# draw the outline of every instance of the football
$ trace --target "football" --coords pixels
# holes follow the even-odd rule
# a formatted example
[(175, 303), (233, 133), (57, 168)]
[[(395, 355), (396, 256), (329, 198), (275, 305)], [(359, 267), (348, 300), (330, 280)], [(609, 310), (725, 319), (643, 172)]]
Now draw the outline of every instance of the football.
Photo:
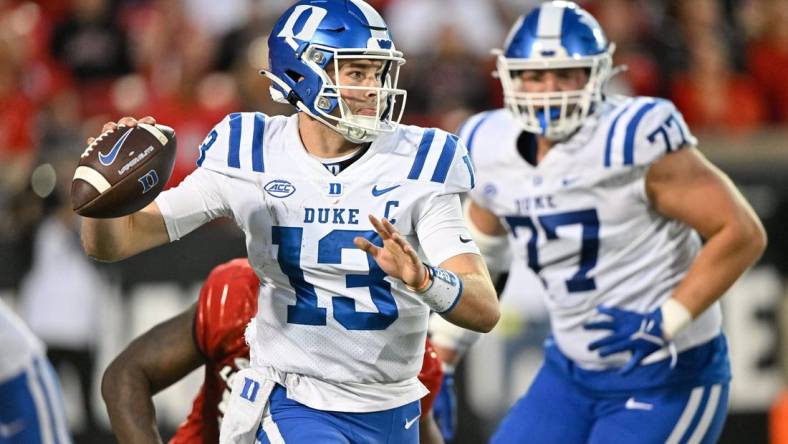
[(88, 146), (82, 154), (71, 184), (71, 198), (74, 211), (80, 215), (93, 218), (110, 218), (123, 216), (135, 212), (148, 204), (160, 193), (172, 172), (176, 151), (176, 137), (173, 129), (163, 125), (151, 125), (138, 123), (136, 127), (120, 126), (102, 134)]

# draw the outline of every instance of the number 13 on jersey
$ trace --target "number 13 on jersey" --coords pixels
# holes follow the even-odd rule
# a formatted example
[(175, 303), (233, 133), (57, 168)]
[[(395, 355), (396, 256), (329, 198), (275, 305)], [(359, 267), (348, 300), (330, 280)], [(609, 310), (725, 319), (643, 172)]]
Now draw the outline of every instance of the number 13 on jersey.
[[(346, 274), (345, 279), (346, 288), (368, 288), (373, 302), (377, 309), (378, 313), (356, 312), (355, 299), (344, 296), (332, 296), (333, 316), (339, 324), (349, 330), (384, 330), (398, 318), (398, 309), (389, 283), (384, 279), (386, 275), (370, 255), (366, 255), (369, 268), (368, 274)], [(301, 264), (301, 251), (303, 236), (303, 228), (275, 226), (271, 229), (273, 243), (279, 245), (277, 258), (281, 268), (287, 276), (296, 294), (296, 304), (288, 306), (287, 322), (292, 324), (311, 325), (327, 325), (327, 308), (319, 307), (315, 286), (306, 280)], [(342, 250), (347, 249), (357, 250), (352, 240), (358, 236), (366, 238), (375, 245), (382, 247), (383, 243), (378, 234), (370, 230), (333, 230), (318, 241), (318, 264), (341, 264)]]

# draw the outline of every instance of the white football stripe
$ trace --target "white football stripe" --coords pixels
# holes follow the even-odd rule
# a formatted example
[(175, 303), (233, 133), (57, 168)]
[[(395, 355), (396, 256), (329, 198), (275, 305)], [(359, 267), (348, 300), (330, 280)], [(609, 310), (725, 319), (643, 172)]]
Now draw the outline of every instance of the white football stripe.
[(41, 434), (41, 440), (42, 444), (55, 444), (55, 439), (52, 433), (56, 432), (50, 426), (50, 413), (44, 393), (44, 388), (40, 385), (37, 376), (37, 370), (32, 362), (26, 366), (26, 372), (27, 385), (34, 402), (37, 417), (39, 422), (38, 426)]
[(80, 179), (86, 182), (95, 188), (99, 193), (103, 193), (111, 187), (110, 183), (106, 179), (103, 175), (94, 169), (86, 166), (80, 166), (76, 169), (73, 180)]
[(284, 438), (278, 426), (270, 413), (270, 404), (266, 406), (264, 415), (262, 419), (262, 427), (269, 441), (273, 444), (285, 444)]
[(678, 444), (688, 428), (698, 409), (704, 389), (702, 386), (693, 389), (684, 410), (672, 432), (668, 438), (665, 444)]
[(687, 442), (689, 444), (698, 444), (703, 440), (714, 417), (718, 407), (721, 390), (721, 384), (714, 384), (711, 388), (705, 409), (695, 430)]
[(359, 8), (364, 15), (369, 25), (376, 27), (383, 28), (387, 27), (385, 22), (379, 13), (370, 5), (363, 1), (351, 0), (354, 5)]
[(145, 129), (158, 139), (161, 144), (164, 145), (167, 143), (167, 138), (165, 135), (158, 127), (162, 127), (167, 128), (171, 130), (171, 128), (161, 125), (157, 125), (155, 126), (142, 123), (138, 123), (137, 125), (142, 128)]

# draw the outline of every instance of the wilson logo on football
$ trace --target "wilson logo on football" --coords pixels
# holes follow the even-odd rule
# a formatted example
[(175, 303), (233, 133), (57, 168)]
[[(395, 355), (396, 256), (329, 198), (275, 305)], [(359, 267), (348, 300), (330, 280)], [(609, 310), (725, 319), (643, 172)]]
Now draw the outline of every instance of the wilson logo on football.
[(269, 194), (274, 197), (278, 198), (282, 198), (287, 197), (293, 194), (296, 190), (294, 186), (289, 182), (285, 180), (274, 180), (265, 185), (264, 190)]

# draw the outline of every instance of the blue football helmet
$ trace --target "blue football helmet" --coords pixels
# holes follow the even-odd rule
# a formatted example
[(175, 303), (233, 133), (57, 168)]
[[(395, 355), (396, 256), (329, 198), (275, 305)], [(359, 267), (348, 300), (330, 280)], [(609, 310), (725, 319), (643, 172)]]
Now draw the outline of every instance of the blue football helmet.
[[(402, 52), (396, 50), (384, 19), (369, 5), (361, 0), (301, 0), (284, 12), (273, 28), (269, 38), (269, 68), (260, 72), (272, 81), (271, 93), (274, 100), (292, 105), (340, 133), (347, 139), (356, 143), (370, 142), (382, 133), (393, 132), (401, 119), (407, 92), (397, 87), (400, 66), (405, 63)], [(380, 84), (376, 87), (341, 85), (339, 81), (339, 67), (341, 62), (355, 59), (382, 61), (383, 65)], [(376, 114), (369, 116), (352, 114), (341, 94), (350, 90), (373, 90), (376, 94)]]
[[(551, 140), (562, 140), (574, 133), (592, 111), (595, 104), (603, 99), (602, 88), (612, 74), (612, 55), (616, 46), (608, 42), (598, 22), (587, 12), (574, 3), (567, 1), (552, 1), (541, 5), (526, 15), (520, 17), (508, 34), (504, 49), (492, 51), (497, 57), (497, 74), (502, 83), (505, 105), (519, 121), (524, 130), (541, 135)], [(582, 89), (572, 91), (527, 93), (522, 91), (520, 73), (527, 70), (548, 70), (586, 68), (589, 80)]]

